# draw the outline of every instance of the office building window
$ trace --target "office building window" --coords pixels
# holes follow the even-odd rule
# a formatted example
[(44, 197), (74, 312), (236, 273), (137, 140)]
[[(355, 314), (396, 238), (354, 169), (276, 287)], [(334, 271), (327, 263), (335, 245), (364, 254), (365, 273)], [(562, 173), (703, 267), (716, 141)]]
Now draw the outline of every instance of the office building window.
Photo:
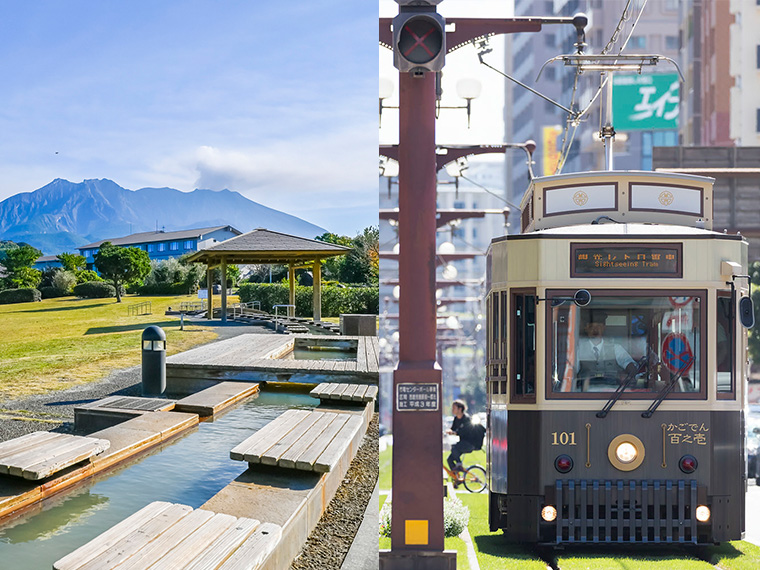
[(191, 240), (186, 240), (184, 244), (184, 249), (189, 250), (189, 249), (193, 249), (193, 241)]
[(756, 48), (756, 68), (759, 69), (760, 69), (760, 45), (757, 45)]
[(756, 132), (760, 132), (760, 109), (757, 109), (756, 126)]
[(678, 36), (666, 36), (665, 39), (665, 45), (666, 49), (671, 50), (675, 50), (679, 48), (679, 43)]
[(175, 251), (177, 251), (179, 248), (179, 242), (172, 242), (169, 244), (170, 250)]
[(632, 49), (646, 49), (646, 36), (632, 36), (629, 42), (628, 47)]

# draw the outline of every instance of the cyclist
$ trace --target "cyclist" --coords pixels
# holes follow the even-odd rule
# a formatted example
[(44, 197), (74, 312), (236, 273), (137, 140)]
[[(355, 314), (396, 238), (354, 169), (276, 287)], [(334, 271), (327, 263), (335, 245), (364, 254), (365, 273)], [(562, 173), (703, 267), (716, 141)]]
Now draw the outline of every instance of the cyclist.
[(472, 423), (470, 415), (466, 413), (466, 404), (461, 400), (455, 400), (452, 404), (452, 414), (454, 417), (451, 428), (446, 430), (446, 434), (455, 434), (459, 436), (459, 441), (452, 446), (450, 454), (447, 459), (450, 470), (454, 472), (464, 470), (461, 461), (461, 455), (474, 451), (482, 446), (483, 437), (480, 429)]

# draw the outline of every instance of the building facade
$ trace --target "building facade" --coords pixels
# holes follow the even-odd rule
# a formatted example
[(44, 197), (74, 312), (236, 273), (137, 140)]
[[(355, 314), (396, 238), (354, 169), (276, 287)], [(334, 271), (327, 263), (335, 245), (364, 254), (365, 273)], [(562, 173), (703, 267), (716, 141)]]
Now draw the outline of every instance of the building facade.
[(78, 248), (81, 255), (85, 257), (88, 269), (93, 269), (94, 256), (104, 242), (108, 241), (115, 245), (123, 247), (136, 247), (147, 252), (151, 260), (164, 260), (196, 252), (236, 236), (241, 235), (240, 231), (231, 226), (217, 226), (212, 227), (166, 232), (161, 230), (152, 232), (143, 232), (115, 238), (100, 240)]

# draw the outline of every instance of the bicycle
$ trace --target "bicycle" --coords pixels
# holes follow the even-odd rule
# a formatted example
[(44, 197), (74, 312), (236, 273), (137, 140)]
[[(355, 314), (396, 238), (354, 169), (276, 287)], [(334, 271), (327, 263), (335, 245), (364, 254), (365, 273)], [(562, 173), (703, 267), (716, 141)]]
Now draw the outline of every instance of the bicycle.
[(486, 470), (481, 466), (476, 464), (468, 467), (462, 467), (462, 469), (457, 471), (451, 471), (444, 463), (443, 469), (453, 480), (455, 488), (462, 484), (470, 493), (479, 493), (487, 488)]

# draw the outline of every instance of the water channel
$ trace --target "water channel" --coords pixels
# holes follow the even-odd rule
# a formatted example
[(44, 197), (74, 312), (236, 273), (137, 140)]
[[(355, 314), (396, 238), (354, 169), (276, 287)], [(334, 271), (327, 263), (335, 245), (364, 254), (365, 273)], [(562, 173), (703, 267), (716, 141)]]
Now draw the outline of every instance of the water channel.
[(0, 568), (18, 570), (40, 570), (52, 568), (53, 563), (146, 505), (157, 500), (186, 504), (196, 508), (204, 503), (248, 468), (246, 463), (229, 459), (229, 453), (232, 448), (288, 409), (295, 408), (307, 409), (317, 405), (318, 401), (304, 394), (264, 391), (212, 422), (204, 422), (190, 433), (114, 470), (95, 477), (74, 490), (48, 500), (27, 513), (0, 526)]

